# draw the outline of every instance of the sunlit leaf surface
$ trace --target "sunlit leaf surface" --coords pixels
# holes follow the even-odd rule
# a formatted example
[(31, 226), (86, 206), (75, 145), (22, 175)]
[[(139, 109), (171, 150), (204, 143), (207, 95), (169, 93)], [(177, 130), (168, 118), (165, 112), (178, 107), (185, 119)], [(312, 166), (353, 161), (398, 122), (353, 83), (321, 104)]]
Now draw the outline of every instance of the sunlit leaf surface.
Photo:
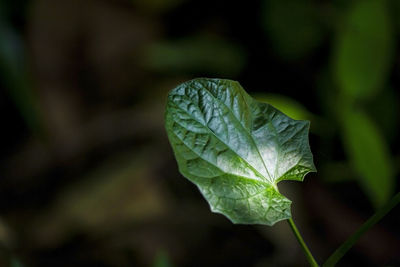
[(197, 185), (202, 194), (208, 201), (213, 212), (222, 213), (235, 223), (272, 225), (278, 221), (291, 217), (290, 207), (291, 201), (278, 192), (277, 183), (282, 180), (293, 180), (302, 181), (307, 173), (315, 170), (308, 142), (309, 121), (294, 121), (270, 105), (256, 101), (247, 94), (237, 81), (204, 78), (187, 81), (170, 92), (166, 110), (166, 129), (181, 172), (184, 176)]

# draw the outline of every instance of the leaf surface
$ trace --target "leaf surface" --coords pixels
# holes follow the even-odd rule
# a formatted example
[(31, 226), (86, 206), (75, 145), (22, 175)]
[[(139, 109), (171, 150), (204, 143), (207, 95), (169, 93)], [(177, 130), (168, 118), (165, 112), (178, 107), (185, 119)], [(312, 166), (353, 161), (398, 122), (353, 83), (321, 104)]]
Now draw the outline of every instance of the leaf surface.
[(307, 173), (315, 170), (308, 142), (309, 122), (293, 120), (268, 104), (259, 102), (250, 97), (238, 83), (230, 80), (201, 78), (192, 80), (182, 84), (169, 93), (166, 111), (166, 129), (181, 173), (196, 185), (209, 203), (212, 211), (223, 214), (234, 223), (247, 224), (261, 224), (272, 225), (277, 222), (291, 217), (290, 207), (291, 201), (279, 193), (277, 183), (282, 180), (293, 180), (302, 181)]

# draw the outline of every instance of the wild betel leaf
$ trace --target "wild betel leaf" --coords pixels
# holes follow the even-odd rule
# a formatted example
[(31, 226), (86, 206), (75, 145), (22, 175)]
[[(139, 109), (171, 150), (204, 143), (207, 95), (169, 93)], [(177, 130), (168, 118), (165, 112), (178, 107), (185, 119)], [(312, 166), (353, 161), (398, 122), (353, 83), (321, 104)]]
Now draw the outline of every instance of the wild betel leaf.
[(308, 140), (309, 121), (294, 121), (270, 105), (256, 101), (247, 94), (237, 81), (202, 78), (183, 83), (169, 93), (166, 111), (166, 129), (181, 173), (196, 185), (209, 203), (212, 211), (227, 216), (233, 223), (248, 224), (261, 224), (272, 225), (277, 222), (291, 217), (290, 207), (291, 201), (279, 193), (277, 183), (283, 180), (293, 180), (302, 181), (306, 174), (315, 170)]

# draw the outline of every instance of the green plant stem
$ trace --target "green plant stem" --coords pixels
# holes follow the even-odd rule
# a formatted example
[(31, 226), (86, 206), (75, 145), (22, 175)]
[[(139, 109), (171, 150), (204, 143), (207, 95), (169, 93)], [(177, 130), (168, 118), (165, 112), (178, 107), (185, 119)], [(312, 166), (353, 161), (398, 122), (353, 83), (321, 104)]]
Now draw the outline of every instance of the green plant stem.
[(326, 267), (336, 266), (335, 265), (345, 254), (358, 240), (362, 235), (378, 222), (389, 212), (398, 204), (400, 203), (400, 192), (398, 192), (386, 205), (381, 208), (371, 217), (352, 235), (332, 254), (322, 266)]
[(308, 261), (312, 267), (317, 267), (319, 266), (312, 254), (308, 248), (300, 233), (295, 224), (292, 218), (291, 218), (287, 220), (295, 236), (303, 250), (304, 253)]

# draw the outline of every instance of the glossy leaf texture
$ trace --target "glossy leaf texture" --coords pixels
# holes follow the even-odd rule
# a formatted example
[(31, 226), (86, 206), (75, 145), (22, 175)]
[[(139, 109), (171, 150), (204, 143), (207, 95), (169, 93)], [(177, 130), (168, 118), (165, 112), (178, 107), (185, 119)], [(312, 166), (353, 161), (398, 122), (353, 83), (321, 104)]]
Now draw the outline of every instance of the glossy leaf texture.
[(309, 121), (295, 121), (268, 104), (256, 101), (247, 94), (238, 82), (229, 80), (201, 78), (189, 81), (178, 86), (169, 93), (166, 111), (166, 129), (181, 173), (197, 186), (210, 205), (212, 211), (227, 216), (233, 223), (248, 224), (261, 224), (272, 225), (277, 222), (291, 217), (290, 207), (291, 201), (279, 193), (277, 183), (282, 180), (294, 180), (301, 181), (308, 172), (315, 171), (313, 160), (308, 141)]

